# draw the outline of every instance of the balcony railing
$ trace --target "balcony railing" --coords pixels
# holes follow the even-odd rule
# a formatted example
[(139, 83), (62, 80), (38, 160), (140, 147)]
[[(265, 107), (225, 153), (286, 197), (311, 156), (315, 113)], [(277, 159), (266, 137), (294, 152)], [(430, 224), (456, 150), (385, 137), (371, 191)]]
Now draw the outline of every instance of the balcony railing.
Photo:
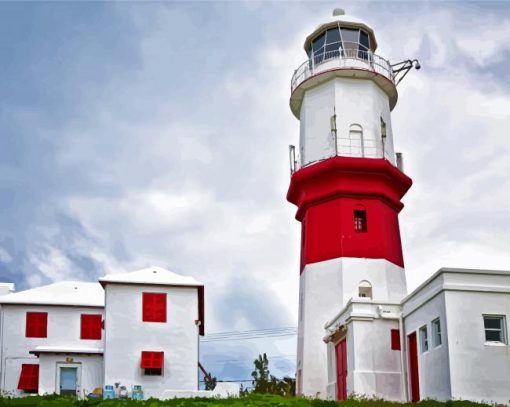
[(389, 61), (375, 54), (371, 51), (365, 51), (358, 48), (358, 44), (349, 44), (344, 42), (344, 48), (338, 50), (325, 52), (315, 55), (306, 61), (295, 71), (291, 81), (291, 93), (303, 82), (307, 79), (322, 72), (337, 69), (360, 69), (370, 71), (381, 75), (385, 77), (395, 84), (395, 76)]
[[(396, 157), (389, 151), (385, 147), (383, 140), (378, 141), (372, 140), (364, 140), (349, 138), (338, 137), (334, 134), (330, 134), (333, 140), (333, 144), (331, 147), (331, 151), (316, 159), (302, 163), (300, 155), (296, 153), (295, 146), (289, 145), (289, 151), (290, 171), (291, 175), (295, 172), (300, 169), (331, 158), (336, 156), (368, 158), (382, 158), (387, 160), (394, 165), (403, 171), (402, 157), (402, 153), (396, 153)], [(396, 158), (397, 164), (394, 163)]]

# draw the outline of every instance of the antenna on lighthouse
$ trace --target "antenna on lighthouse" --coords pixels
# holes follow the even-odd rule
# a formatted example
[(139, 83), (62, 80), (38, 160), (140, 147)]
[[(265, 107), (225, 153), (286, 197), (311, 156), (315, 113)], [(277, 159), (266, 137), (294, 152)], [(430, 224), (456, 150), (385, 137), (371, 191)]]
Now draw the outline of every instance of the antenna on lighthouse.
[(408, 59), (391, 65), (393, 72), (395, 76), (395, 84), (398, 85), (413, 67), (418, 70), (422, 67), (417, 59), (412, 60)]
[(334, 16), (338, 16), (345, 15), (345, 10), (341, 8), (335, 8), (333, 11), (332, 15)]

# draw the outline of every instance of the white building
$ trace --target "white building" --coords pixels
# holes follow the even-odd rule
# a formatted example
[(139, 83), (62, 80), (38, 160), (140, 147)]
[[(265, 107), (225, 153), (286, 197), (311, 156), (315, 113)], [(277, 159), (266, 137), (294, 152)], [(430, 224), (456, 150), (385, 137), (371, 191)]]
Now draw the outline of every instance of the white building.
[(198, 390), (199, 336), (204, 334), (204, 285), (193, 278), (181, 276), (163, 269), (153, 267), (132, 273), (107, 275), (99, 280), (105, 291), (105, 342), (104, 365), (105, 383), (120, 382), (127, 386), (141, 384), (147, 397), (161, 398), (166, 390), (183, 391)]
[(375, 34), (369, 24), (336, 10), (332, 19), (318, 26), (305, 40), (304, 49), (309, 58), (294, 72), (291, 83), (290, 109), (300, 122), (299, 153), (290, 148), (292, 174), (287, 199), (297, 206), (296, 218), (302, 225), (297, 364), (297, 390), (300, 395), (342, 400), (352, 394), (402, 401), (417, 401), (427, 398), (446, 400), (454, 398), (510, 403), (510, 351), (508, 345), (507, 318), (510, 313), (510, 272), (482, 270), (442, 269), (408, 296), (407, 291), (398, 216), (403, 207), (401, 200), (413, 183), (403, 171), (402, 155), (394, 152), (391, 115), (398, 99), (397, 85), (412, 68), (421, 68), (417, 59), (393, 63), (378, 55)]
[(13, 293), (0, 297), (0, 353), (1, 357), (0, 388), (2, 392), (14, 395), (25, 393), (87, 393), (102, 385), (103, 367), (102, 369), (103, 343), (101, 325), (104, 307), (104, 293), (99, 283), (61, 282), (17, 293)]
[(135, 385), (141, 385), (145, 396), (163, 398), (178, 395), (211, 395), (198, 389), (199, 336), (204, 334), (204, 285), (191, 277), (181, 276), (161, 268), (153, 267), (134, 272), (108, 275), (100, 279), (99, 283), (63, 282), (15, 293), (13, 285), (5, 284), (1, 286), (0, 307), (0, 391), (5, 394), (20, 395), (31, 393), (48, 394), (73, 394), (84, 396), (103, 386), (118, 383), (130, 390)]

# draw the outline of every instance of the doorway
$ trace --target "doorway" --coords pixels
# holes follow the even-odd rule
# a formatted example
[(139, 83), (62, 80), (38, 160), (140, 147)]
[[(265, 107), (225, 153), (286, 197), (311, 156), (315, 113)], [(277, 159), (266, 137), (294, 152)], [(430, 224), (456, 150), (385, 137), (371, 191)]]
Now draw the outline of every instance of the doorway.
[(418, 361), (417, 336), (415, 331), (408, 336), (408, 343), (409, 365), (409, 375), (411, 395), (411, 402), (420, 402), (419, 374)]
[(70, 364), (59, 363), (57, 366), (57, 389), (58, 394), (63, 395), (71, 395), (76, 396), (79, 394), (80, 386), (80, 377), (81, 369), (79, 364)]
[(345, 338), (336, 345), (336, 362), (337, 384), (337, 400), (347, 400), (347, 359), (346, 342)]

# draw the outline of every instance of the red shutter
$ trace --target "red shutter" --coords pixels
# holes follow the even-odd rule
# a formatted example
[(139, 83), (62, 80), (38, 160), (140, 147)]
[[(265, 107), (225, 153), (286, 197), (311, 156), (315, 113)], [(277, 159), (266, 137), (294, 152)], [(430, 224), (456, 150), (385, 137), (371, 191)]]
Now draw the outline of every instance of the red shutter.
[(391, 349), (394, 350), (401, 350), (400, 335), (400, 331), (397, 329), (392, 329), (391, 332)]
[(141, 351), (141, 363), (140, 367), (146, 369), (163, 369), (164, 352), (159, 352)]
[(21, 372), (18, 384), (18, 389), (22, 390), (31, 391), (38, 391), (39, 373), (39, 364), (22, 364)]
[(26, 337), (41, 338), (47, 338), (47, 318), (48, 314), (45, 312), (26, 312)]
[(166, 322), (167, 318), (167, 308), (166, 293), (143, 293), (143, 310), (142, 320), (145, 322)]
[(81, 331), (80, 338), (87, 340), (101, 340), (101, 333), (102, 315), (98, 314), (90, 315), (92, 314), (81, 314)]

